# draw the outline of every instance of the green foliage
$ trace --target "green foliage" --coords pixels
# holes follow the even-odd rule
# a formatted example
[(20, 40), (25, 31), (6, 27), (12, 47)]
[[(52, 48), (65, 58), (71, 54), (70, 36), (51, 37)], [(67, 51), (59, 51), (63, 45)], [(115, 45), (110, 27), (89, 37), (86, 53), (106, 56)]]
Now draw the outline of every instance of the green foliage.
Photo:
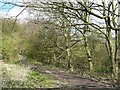
[(11, 63), (17, 62), (17, 61), (21, 59), (22, 55), (21, 57), (19, 54), (20, 51), (18, 46), (21, 46), (22, 48), (23, 44), (22, 41), (23, 43), (23, 39), (22, 32), (23, 34), (24, 25), (21, 24), (17, 22), (14, 24), (14, 28), (13, 26), (14, 20), (12, 19), (8, 20), (4, 19), (6, 20), (3, 20), (2, 27), (2, 33), (3, 31), (2, 36), (2, 40), (3, 38), (2, 42), (2, 46), (3, 60), (8, 63), (8, 62)]
[(16, 58), (17, 54), (17, 49), (16, 51), (14, 47), (16, 42), (12, 37), (4, 35), (3, 39), (4, 37), (3, 42), (3, 53), (2, 51), (3, 55), (3, 58), (5, 62), (11, 62), (11, 60), (15, 60), (17, 57)]
[(52, 59), (51, 55), (53, 54), (52, 50), (53, 52), (52, 47), (53, 49), (53, 43), (50, 38), (52, 38), (49, 34), (48, 35), (49, 31), (50, 30), (42, 28), (38, 27), (37, 30), (35, 29), (36, 32), (35, 33), (31, 32), (33, 31), (29, 32), (30, 33), (28, 34), (33, 36), (29, 38), (26, 43), (27, 43), (27, 48), (26, 46), (27, 50), (27, 56), (28, 58), (32, 58), (36, 60), (40, 61), (44, 64), (49, 64), (51, 61), (51, 57)]
[(111, 62), (108, 57), (108, 54), (107, 49), (105, 45), (105, 41), (104, 38), (103, 38), (98, 35), (94, 34), (95, 35), (92, 35), (88, 37), (88, 41), (90, 49), (90, 51), (92, 55), (92, 62), (94, 65), (94, 73), (92, 74), (97, 74), (97, 76), (104, 76), (111, 75)]
[[(52, 52), (51, 48), (51, 44), (50, 46), (49, 40), (48, 42), (47, 39), (39, 37), (40, 36), (35, 35), (34, 37), (30, 39), (29, 44), (30, 44), (28, 48), (27, 46), (28, 50), (28, 51), (27, 55), (30, 59), (31, 57), (36, 60), (41, 61), (44, 63), (48, 64), (52, 53), (51, 50)], [(44, 37), (46, 37), (45, 35)]]
[(17, 23), (17, 21), (16, 23), (14, 19), (11, 19), (7, 20), (9, 19), (4, 19), (2, 22), (2, 30), (3, 34), (7, 34), (8, 35), (12, 34), (12, 33), (17, 31), (20, 30), (20, 24)]
[(41, 87), (51, 87), (53, 85), (51, 79), (50, 81), (50, 77), (52, 80), (53, 77), (45, 75), (46, 74), (41, 74), (41, 73), (34, 71), (32, 71), (28, 77), (29, 82), (28, 80), (29, 85), (35, 88), (38, 87), (38, 88)]

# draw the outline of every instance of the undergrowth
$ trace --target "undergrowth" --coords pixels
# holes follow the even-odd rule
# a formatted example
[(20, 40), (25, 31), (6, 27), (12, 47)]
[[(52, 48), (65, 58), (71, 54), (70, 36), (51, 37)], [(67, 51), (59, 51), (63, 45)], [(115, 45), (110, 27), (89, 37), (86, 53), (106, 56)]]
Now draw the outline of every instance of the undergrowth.
[(48, 75), (40, 73), (36, 71), (33, 71), (26, 67), (21, 67), (17, 65), (14, 65), (4, 64), (3, 71), (2, 69), (3, 73), (3, 78), (2, 87), (5, 88), (41, 88), (45, 87), (44, 88), (52, 87), (54, 86), (54, 82), (53, 84), (52, 80), (53, 79), (55, 78), (51, 75), (48, 76)]

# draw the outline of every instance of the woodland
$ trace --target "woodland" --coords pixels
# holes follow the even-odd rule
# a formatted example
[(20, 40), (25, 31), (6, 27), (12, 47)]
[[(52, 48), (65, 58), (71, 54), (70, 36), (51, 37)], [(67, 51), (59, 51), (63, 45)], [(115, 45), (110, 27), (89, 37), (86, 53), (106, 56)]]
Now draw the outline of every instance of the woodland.
[[(4, 5), (2, 6), (9, 5), (12, 7), (21, 7), (22, 9), (17, 16), (8, 18), (0, 17), (1, 29), (0, 35), (1, 39), (0, 38), (1, 44), (0, 49), (1, 49), (0, 74), (2, 78), (0, 79), (1, 87), (4, 88), (55, 88), (62, 88), (62, 90), (74, 90), (76, 88), (79, 90), (85, 90), (79, 88), (89, 88), (88, 90), (96, 90), (98, 89), (89, 89), (91, 88), (102, 88), (98, 90), (102, 90), (119, 90), (120, 84), (120, 2), (116, 0), (103, 0), (99, 3), (89, 0), (88, 1), (82, 0), (73, 0), (75, 1), (68, 0), (64, 0), (53, 2), (55, 1), (47, 0), (43, 1), (39, 0), (22, 0), (22, 2), (11, 2), (2, 0), (4, 1), (0, 1)], [(19, 20), (18, 17), (26, 10), (29, 14), (28, 18), (23, 20)]]

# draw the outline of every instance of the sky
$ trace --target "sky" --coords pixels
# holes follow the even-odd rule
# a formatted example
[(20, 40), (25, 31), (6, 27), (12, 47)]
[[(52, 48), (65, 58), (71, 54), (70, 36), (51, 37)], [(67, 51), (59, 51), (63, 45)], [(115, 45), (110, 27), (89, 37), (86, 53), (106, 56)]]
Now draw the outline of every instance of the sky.
[[(16, 7), (12, 5), (4, 5), (4, 4), (0, 3), (0, 14), (2, 14), (2, 16), (15, 16), (18, 15), (19, 12), (24, 8)], [(0, 2), (12, 2), (13, 3), (23, 2), (24, 1), (26, 2), (26, 1), (30, 1), (30, 0), (0, 0)], [(24, 18), (28, 16), (28, 14), (27, 11), (25, 11), (22, 13), (22, 15), (19, 16), (19, 18)], [(93, 2), (98, 3), (100, 4), (103, 0), (89, 0), (89, 1), (93, 1)], [(48, 0), (48, 1), (61, 1), (61, 0)], [(105, 0), (105, 2), (109, 2), (110, 0)], [(75, 0), (71, 0), (73, 3)], [(83, 1), (88, 1), (88, 0), (83, 0)], [(43, 1), (43, 0), (39, 0), (39, 1)], [(79, 1), (82, 1), (82, 0), (79, 0)], [(114, 1), (117, 1), (117, 0), (114, 0)], [(63, 0), (64, 1), (64, 0)], [(66, 1), (66, 0), (65, 0)]]
[[(0, 0), (0, 18), (1, 17), (5, 18), (9, 18), (13, 17), (13, 18), (19, 14), (23, 9), (24, 8), (14, 6), (12, 5), (5, 5), (1, 3), (2, 2), (8, 2), (17, 3), (25, 1), (31, 1), (29, 0)], [(26, 11), (28, 10), (23, 10), (25, 11), (21, 13), (17, 18), (19, 20), (25, 22), (23, 21), (27, 21), (26, 20), (29, 16), (28, 12)], [(101, 4), (102, 1), (105, 1), (103, 0), (90, 0), (88, 1), (92, 1), (96, 3)], [(94, 20), (100, 21), (102, 21), (97, 19), (99, 18), (96, 18), (96, 20), (94, 16)], [(106, 3), (107, 3), (111, 0), (105, 0)], [(116, 2), (118, 0), (112, 0)], [(58, 1), (56, 0), (50, 0), (53, 1)], [(93, 11), (97, 13), (99, 12)], [(74, 0), (70, 0), (73, 1), (74, 3)], [(61, 0), (57, 0), (59, 1)], [(82, 0), (84, 1), (86, 0)]]
[[(2, 17), (13, 17), (18, 15), (19, 13), (23, 8), (18, 7), (11, 5), (7, 5), (9, 4), (5, 5), (1, 3), (0, 4), (0, 13)], [(0, 2), (9, 2), (16, 3), (26, 1), (24, 2), (29, 1), (31, 0), (29, 0), (0, 0)], [(23, 19), (29, 16), (26, 10), (17, 18), (22, 18)], [(94, 1), (95, 3), (99, 3), (99, 4), (104, 0), (88, 0), (90, 1)], [(50, 1), (62, 1), (60, 0), (47, 0)], [(105, 2), (111, 1), (109, 0), (105, 0)], [(82, 1), (89, 1), (87, 0), (79, 0)], [(72, 1), (74, 2), (74, 0), (69, 0)], [(44, 0), (40, 0), (38, 1), (42, 1)], [(116, 1), (118, 0), (113, 0)], [(65, 0), (63, 0), (63, 1), (64, 1)]]
[[(9, 5), (7, 4), (7, 5), (4, 5), (3, 3), (0, 3), (0, 14), (2, 17), (4, 17), (4, 18), (14, 17), (17, 16), (24, 9), (20, 7), (17, 7), (12, 5)], [(25, 20), (24, 19), (29, 17), (29, 15), (28, 13), (27, 10), (24, 10), (24, 12), (22, 13), (16, 18)], [(30, 1), (30, 0), (0, 0), (0, 2), (12, 2), (12, 3), (19, 3), (19, 2), (23, 2), (23, 1)], [(89, 1), (92, 1), (99, 4), (102, 4), (102, 1), (104, 1), (104, 0), (89, 0)], [(105, 0), (106, 3), (108, 3), (110, 0)], [(99, 13), (97, 11), (94, 11), (95, 13)], [(97, 20), (98, 21), (98, 18), (93, 20)], [(56, 1), (56, 0), (51, 0), (51, 1)], [(83, 1), (88, 1), (88, 0), (83, 0)], [(74, 0), (70, 0), (74, 2)], [(117, 1), (117, 0), (114, 0), (114, 1)], [(101, 20), (99, 20), (100, 22)], [(42, 1), (42, 0), (41, 0)], [(50, 1), (50, 0), (49, 0)], [(81, 1), (81, 0), (80, 1)]]
[[(24, 8), (14, 6), (12, 5), (7, 5), (9, 4), (6, 5), (2, 3), (0, 3), (0, 11), (0, 15), (5, 18), (14, 17), (18, 15), (23, 9)], [(24, 19), (28, 17), (28, 13), (25, 9), (24, 12), (20, 14), (17, 18), (20, 19)], [(8, 1), (14, 3), (20, 2), (22, 0), (7, 0)], [(4, 0), (0, 0), (0, 2), (3, 1), (2, 2), (6, 0)]]

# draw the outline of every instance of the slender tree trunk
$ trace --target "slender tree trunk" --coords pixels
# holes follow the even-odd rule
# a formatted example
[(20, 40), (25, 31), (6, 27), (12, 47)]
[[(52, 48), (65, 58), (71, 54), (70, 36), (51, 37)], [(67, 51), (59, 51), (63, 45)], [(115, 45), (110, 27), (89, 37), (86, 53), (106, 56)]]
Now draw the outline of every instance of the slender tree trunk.
[[(118, 83), (120, 87), (120, 29), (118, 30), (118, 45), (119, 45), (118, 48)], [(118, 7), (118, 14), (119, 16), (120, 14), (120, 1), (118, 1), (119, 6)], [(118, 29), (119, 27), (120, 28), (120, 20), (120, 16), (118, 18)]]
[(90, 72), (93, 71), (93, 65), (91, 57), (91, 55), (88, 45), (87, 37), (85, 35), (83, 36), (85, 44), (84, 42), (85, 46), (85, 48), (88, 60), (89, 64), (89, 70)]
[[(114, 61), (113, 65), (114, 69), (113, 67), (114, 70), (113, 70), (115, 74), (115, 78), (118, 79), (118, 32), (119, 31), (115, 30), (115, 45), (114, 50), (114, 54), (113, 58), (114, 56)], [(115, 20), (115, 15), (112, 15), (112, 23), (114, 27), (116, 27)], [(114, 1), (112, 1), (112, 10), (114, 14), (115, 12)]]
[(107, 33), (108, 38), (107, 39), (107, 43), (109, 51), (108, 56), (109, 54), (109, 59), (111, 63), (111, 69), (112, 77), (117, 77), (115, 76), (116, 72), (116, 67), (115, 62), (113, 56), (113, 47), (111, 41), (111, 34), (110, 36), (111, 32), (112, 31), (108, 31), (110, 30), (108, 27), (107, 31), (108, 35)]
[(64, 9), (62, 9), (62, 12), (61, 12), (63, 16), (61, 17), (63, 30), (64, 33), (65, 43), (66, 57), (65, 56), (67, 63), (67, 68), (72, 71), (74, 71), (72, 69), (71, 60), (70, 55), (71, 57), (70, 48), (70, 30), (68, 26), (67, 27), (67, 22), (65, 21), (64, 14)]
[(118, 35), (119, 37), (118, 44), (119, 42), (118, 53), (118, 82), (120, 87), (120, 30)]
[(68, 66), (69, 69), (72, 70), (71, 67), (72, 69), (71, 62), (70, 53), (70, 49), (68, 47), (67, 52), (67, 54)]
[(115, 46), (114, 59), (113, 68), (114, 66), (113, 70), (114, 68), (115, 78), (118, 79), (118, 31), (115, 31)]
[(55, 65), (57, 60), (55, 50), (53, 53), (53, 63), (52, 61), (53, 65)]
[(65, 30), (64, 34), (66, 46), (66, 51), (67, 57), (66, 55), (67, 65), (69, 70), (74, 71), (72, 69), (71, 60), (70, 55), (71, 57), (70, 46), (70, 39), (69, 41), (70, 37), (70, 31), (68, 27), (66, 27)]
[[(93, 70), (93, 65), (91, 57), (90, 49), (89, 49), (87, 35), (88, 29), (88, 25), (85, 25), (84, 28), (83, 36), (84, 40), (85, 48), (88, 60), (89, 66), (89, 71), (92, 72)], [(89, 18), (88, 13), (86, 12), (84, 12), (84, 19), (86, 22)], [(86, 6), (86, 1), (85, 4)]]
[(2, 60), (2, 19), (0, 17), (0, 60)]
[[(105, 19), (106, 27), (106, 42), (108, 53), (109, 61), (110, 59), (111, 73), (112, 73), (111, 76), (115, 78), (116, 76), (116, 67), (115, 63), (113, 50), (112, 41), (111, 33), (110, 20), (110, 16), (109, 18), (110, 15), (109, 10), (110, 12), (110, 7), (111, 3), (110, 5), (111, 1), (108, 6), (108, 11), (107, 11), (106, 10), (106, 6), (104, 1), (103, 3), (103, 16), (107, 16)], [(106, 11), (107, 13), (107, 15), (106, 15)], [(114, 8), (113, 6), (112, 9)]]

